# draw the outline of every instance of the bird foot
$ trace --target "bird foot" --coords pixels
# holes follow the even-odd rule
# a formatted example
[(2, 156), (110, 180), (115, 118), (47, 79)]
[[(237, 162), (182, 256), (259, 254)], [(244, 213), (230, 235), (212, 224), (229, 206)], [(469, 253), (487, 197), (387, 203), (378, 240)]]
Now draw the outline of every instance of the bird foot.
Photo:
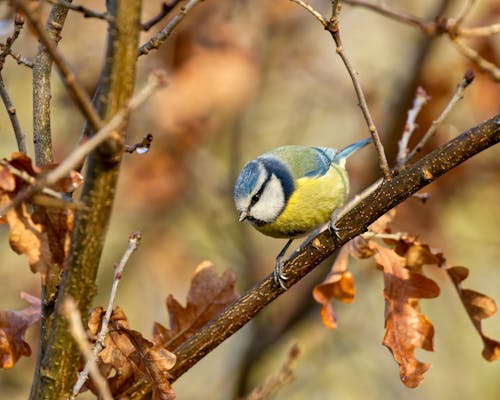
[(287, 288), (285, 284), (285, 281), (289, 278), (285, 276), (282, 271), (283, 263), (283, 258), (281, 257), (277, 257), (274, 269), (274, 273), (273, 275), (275, 283), (285, 290), (287, 290)]
[(339, 211), (339, 210), (337, 207), (332, 213), (328, 224), (328, 228), (331, 233), (335, 235), (337, 239), (340, 239), (339, 232), (340, 231), (338, 227), (336, 226), (337, 218)]

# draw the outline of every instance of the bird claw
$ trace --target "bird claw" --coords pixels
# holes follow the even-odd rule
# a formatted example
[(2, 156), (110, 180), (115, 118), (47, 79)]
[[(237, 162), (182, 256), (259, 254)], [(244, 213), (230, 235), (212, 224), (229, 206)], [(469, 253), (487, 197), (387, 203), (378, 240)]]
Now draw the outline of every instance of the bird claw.
[(289, 278), (284, 275), (282, 271), (283, 263), (283, 259), (279, 255), (276, 259), (273, 276), (274, 278), (275, 283), (285, 290), (287, 290), (287, 288), (285, 284), (285, 281), (289, 279)]
[(339, 210), (337, 207), (332, 213), (328, 224), (328, 228), (331, 233), (335, 235), (337, 239), (341, 239), (340, 238), (339, 234), (340, 230), (336, 225), (337, 218)]

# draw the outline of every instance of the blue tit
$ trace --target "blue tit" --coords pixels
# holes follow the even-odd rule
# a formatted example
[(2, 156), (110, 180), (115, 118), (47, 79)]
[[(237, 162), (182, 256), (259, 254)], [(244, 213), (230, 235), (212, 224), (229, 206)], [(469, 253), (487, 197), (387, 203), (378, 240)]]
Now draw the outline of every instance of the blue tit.
[(320, 147), (306, 147), (294, 145), (283, 146), (269, 151), (248, 162), (243, 168), (236, 182), (233, 195), (236, 207), (239, 212), (239, 221), (247, 220), (259, 231), (266, 235), (278, 238), (288, 238), (289, 240), (277, 257), (274, 273), (275, 282), (285, 289), (284, 281), (288, 278), (281, 273), (282, 258), (293, 240), (311, 232), (330, 221), (330, 226), (335, 230), (335, 213), (344, 203), (349, 191), (349, 180), (345, 166), (347, 158), (356, 151), (371, 142), (369, 138), (357, 142), (340, 151), (332, 148)]

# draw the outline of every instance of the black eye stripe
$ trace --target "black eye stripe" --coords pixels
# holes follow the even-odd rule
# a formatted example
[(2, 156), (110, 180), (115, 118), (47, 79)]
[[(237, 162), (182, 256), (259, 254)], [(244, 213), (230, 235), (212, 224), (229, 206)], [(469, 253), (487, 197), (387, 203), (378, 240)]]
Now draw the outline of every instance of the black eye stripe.
[(278, 179), (281, 184), (284, 194), (286, 203), (295, 189), (293, 178), (288, 168), (279, 160), (275, 158), (268, 157), (264, 158), (264, 156), (260, 161), (262, 162), (269, 174), (265, 182), (262, 186), (264, 188), (273, 175)]
[(271, 178), (274, 174), (268, 174), (266, 179), (263, 183), (259, 189), (251, 198), (251, 200), (250, 207), (254, 206), (260, 199), (261, 196), (264, 190)]

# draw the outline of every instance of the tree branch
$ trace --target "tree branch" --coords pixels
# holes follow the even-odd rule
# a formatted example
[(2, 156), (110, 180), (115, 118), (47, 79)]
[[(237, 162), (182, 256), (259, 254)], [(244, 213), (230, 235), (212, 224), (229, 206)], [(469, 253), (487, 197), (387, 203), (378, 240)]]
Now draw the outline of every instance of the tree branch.
[[(284, 263), (283, 272), (289, 278), (286, 282), (287, 287), (294, 285), (323, 261), (351, 239), (365, 232), (368, 226), (391, 209), (444, 174), (478, 153), (500, 142), (500, 114), (466, 131), (449, 142), (436, 149), (396, 176), (382, 182), (378, 188), (367, 196), (336, 222), (338, 237), (325, 230), (297, 251)], [(169, 371), (173, 382), (220, 344), (239, 330), (267, 305), (286, 291), (274, 282), (273, 274), (270, 274), (227, 308), (177, 348), (174, 352), (177, 357), (177, 364)], [(128, 394), (132, 400), (142, 399), (151, 388), (149, 383), (144, 381), (134, 386)]]
[[(15, 5), (25, 16), (36, 33), (41, 43), (45, 50), (40, 50), (39, 55), (41, 59), (35, 63), (34, 72), (34, 82), (39, 82), (45, 80), (50, 80), (51, 60), (55, 63), (61, 76), (63, 83), (94, 130), (100, 129), (103, 124), (89, 97), (84, 89), (79, 83), (69, 65), (57, 49), (56, 44), (60, 39), (60, 32), (63, 26), (50, 19), (46, 22), (50, 27), (47, 32), (42, 28), (30, 10), (25, 0), (14, 0)], [(45, 118), (44, 123), (49, 125), (50, 117), (50, 109), (48, 108), (50, 96), (50, 85), (45, 83), (40, 87), (41, 91), (37, 92), (37, 84), (35, 84), (34, 104), (40, 100), (47, 109), (43, 113)], [(61, 6), (54, 6), (53, 9), (54, 14), (67, 16), (68, 9)], [(36, 73), (38, 64), (41, 68), (40, 75)], [(47, 143), (46, 148), (51, 147), (51, 143)], [(44, 140), (49, 140), (50, 137), (43, 137)], [(47, 135), (47, 129), (42, 133)], [(48, 130), (50, 133), (50, 126)]]
[[(76, 213), (69, 254), (65, 265), (56, 303), (56, 308), (45, 355), (42, 361), (42, 374), (38, 398), (58, 399), (68, 397), (76, 378), (75, 372), (79, 357), (79, 352), (68, 331), (68, 325), (61, 311), (62, 300), (69, 295), (75, 299), (82, 315), (86, 318), (95, 289), (95, 279), (104, 244), (105, 237), (111, 213), (123, 148), (124, 126), (121, 131), (91, 152), (88, 157), (84, 185), (81, 196), (81, 201), (87, 208)], [(141, 0), (108, 0), (108, 9), (116, 24), (109, 28), (107, 51), (104, 70), (101, 78), (102, 86), (97, 106), (103, 121), (107, 121), (122, 108), (133, 92), (140, 23)]]
[(144, 44), (139, 47), (138, 52), (138, 56), (141, 56), (147, 54), (154, 49), (158, 49), (161, 44), (168, 38), (174, 29), (184, 18), (195, 6), (204, 0), (189, 0), (186, 4), (181, 7), (180, 12), (176, 15), (168, 22), (164, 28), (160, 30), (157, 34)]

